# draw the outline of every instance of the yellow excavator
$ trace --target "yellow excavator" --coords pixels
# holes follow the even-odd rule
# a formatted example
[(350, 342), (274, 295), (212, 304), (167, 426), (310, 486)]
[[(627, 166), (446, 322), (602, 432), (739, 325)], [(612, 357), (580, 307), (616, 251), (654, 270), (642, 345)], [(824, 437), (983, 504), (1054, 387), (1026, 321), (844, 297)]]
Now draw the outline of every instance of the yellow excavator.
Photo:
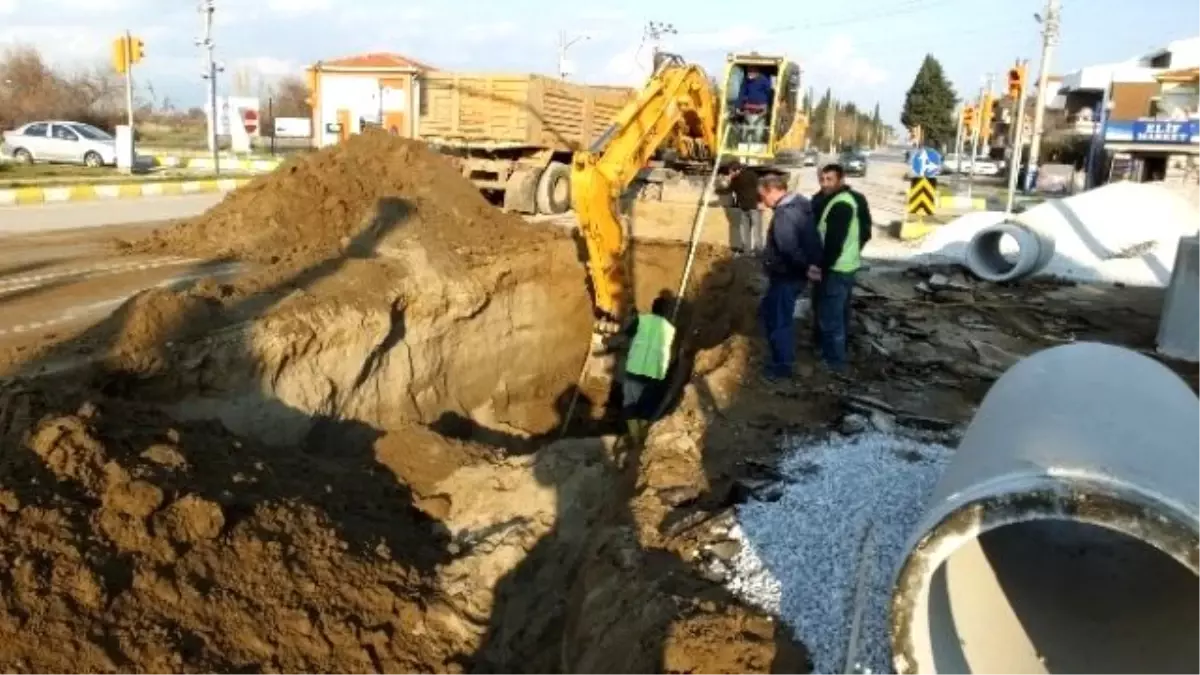
[[(612, 124), (588, 150), (574, 153), (571, 175), (572, 204), (587, 245), (596, 309), (601, 318), (620, 323), (625, 317), (632, 295), (625, 281), (625, 240), (619, 204), (623, 193), (638, 179), (640, 172), (657, 156), (669, 157), (672, 163), (710, 169), (715, 177), (717, 165), (736, 160), (748, 165), (772, 162), (782, 140), (796, 136), (792, 128), (804, 122), (799, 110), (799, 65), (782, 57), (753, 54), (730, 54), (726, 61), (724, 85), (718, 94), (706, 73), (699, 66), (686, 63), (678, 56), (661, 54), (654, 72), (638, 96), (624, 107)], [(773, 91), (772, 102), (764, 109), (738, 105), (743, 82), (752, 70), (756, 77), (768, 77)]]

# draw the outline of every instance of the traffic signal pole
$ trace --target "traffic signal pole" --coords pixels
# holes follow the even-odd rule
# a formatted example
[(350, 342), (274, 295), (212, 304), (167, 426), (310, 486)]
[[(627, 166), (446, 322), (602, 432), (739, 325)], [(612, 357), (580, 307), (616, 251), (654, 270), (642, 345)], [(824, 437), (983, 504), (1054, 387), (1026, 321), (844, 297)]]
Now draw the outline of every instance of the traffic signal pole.
[(972, 131), (971, 156), (967, 179), (967, 198), (971, 200), (973, 189), (973, 182), (976, 165), (976, 157), (978, 153), (982, 127), (984, 122), (983, 110), (993, 85), (993, 75), (989, 73), (986, 88), (980, 91), (977, 110), (979, 114), (974, 117), (975, 124)]
[(954, 191), (957, 192), (961, 180), (962, 158), (963, 139), (965, 108), (958, 111), (958, 121), (955, 140), (954, 151), (957, 163), (954, 175)]
[(1005, 211), (1006, 215), (1012, 215), (1018, 175), (1023, 147), (1025, 108), (1025, 76), (1026, 61), (1021, 61), (1010, 73), (1010, 94), (1014, 99), (1017, 112), (1013, 136), (1011, 156), (1009, 166), (1008, 187)]
[(128, 124), (130, 128), (130, 133), (133, 134), (134, 120), (133, 91), (132, 76), (133, 48), (133, 41), (130, 31), (126, 30), (124, 38), (125, 42), (123, 52), (124, 53), (127, 115)]

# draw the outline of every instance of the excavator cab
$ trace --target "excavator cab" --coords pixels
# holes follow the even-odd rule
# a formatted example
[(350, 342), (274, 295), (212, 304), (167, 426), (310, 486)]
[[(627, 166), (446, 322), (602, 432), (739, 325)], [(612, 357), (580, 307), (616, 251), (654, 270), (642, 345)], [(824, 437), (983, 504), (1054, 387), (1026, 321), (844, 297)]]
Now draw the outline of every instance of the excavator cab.
[(719, 124), (723, 155), (749, 163), (769, 162), (774, 159), (779, 141), (787, 135), (795, 120), (799, 104), (800, 76), (798, 64), (781, 57), (752, 54), (731, 54), (727, 57)]

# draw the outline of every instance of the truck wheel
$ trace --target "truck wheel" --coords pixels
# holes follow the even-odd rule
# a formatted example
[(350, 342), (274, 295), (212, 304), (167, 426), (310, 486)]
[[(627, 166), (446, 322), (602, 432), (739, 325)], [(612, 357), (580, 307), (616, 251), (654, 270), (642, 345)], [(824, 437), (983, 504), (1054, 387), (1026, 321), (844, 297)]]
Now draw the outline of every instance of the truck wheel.
[(570, 167), (560, 162), (551, 162), (542, 174), (538, 184), (536, 199), (538, 213), (556, 215), (567, 212), (571, 205), (570, 182)]

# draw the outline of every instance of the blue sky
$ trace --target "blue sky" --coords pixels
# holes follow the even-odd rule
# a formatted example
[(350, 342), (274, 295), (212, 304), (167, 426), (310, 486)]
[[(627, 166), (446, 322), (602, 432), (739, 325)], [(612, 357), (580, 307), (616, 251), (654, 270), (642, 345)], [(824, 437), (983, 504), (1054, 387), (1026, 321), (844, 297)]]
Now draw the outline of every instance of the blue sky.
[[(648, 50), (640, 45), (646, 20), (673, 22), (679, 32), (664, 44), (716, 73), (727, 51), (782, 53), (802, 63), (806, 84), (869, 108), (878, 100), (887, 122), (897, 123), (903, 95), (926, 51), (940, 59), (960, 94), (976, 92), (987, 72), (1003, 73), (1018, 56), (1036, 63), (1040, 39), (1033, 13), (1042, 9), (1043, 0), (861, 0), (856, 3), (799, 1), (791, 3), (718, 2), (714, 0), (610, 0), (583, 4), (557, 0), (342, 0), (217, 0), (217, 57), (227, 65), (227, 75), (239, 69), (267, 79), (294, 72), (317, 60), (371, 51), (397, 51), (444, 69), (555, 72), (559, 30), (571, 37), (588, 35), (568, 51), (577, 80), (627, 84), (639, 82)], [(194, 0), (0, 0), (0, 45), (28, 44), (39, 48), (54, 64), (72, 67), (105, 62), (110, 40), (126, 27), (146, 40), (147, 57), (136, 73), (140, 92), (150, 83), (158, 97), (168, 96), (181, 107), (202, 102), (201, 55), (193, 43), (202, 23)], [(1063, 33), (1052, 67), (1056, 73), (1086, 65), (1122, 60), (1200, 31), (1200, 5), (1194, 0), (1063, 0)], [(767, 16), (760, 8), (772, 5), (783, 8)]]

